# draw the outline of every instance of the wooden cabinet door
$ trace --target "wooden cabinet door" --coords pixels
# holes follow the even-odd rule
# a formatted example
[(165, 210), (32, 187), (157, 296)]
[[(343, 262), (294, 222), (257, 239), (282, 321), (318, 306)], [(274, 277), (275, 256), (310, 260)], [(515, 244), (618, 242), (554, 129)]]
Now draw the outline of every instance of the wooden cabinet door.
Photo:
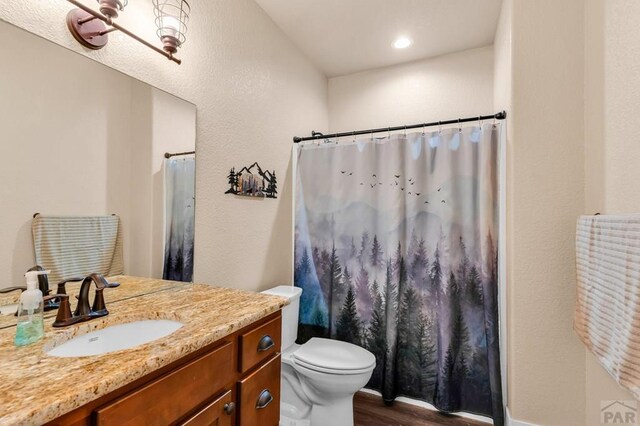
[(228, 391), (222, 395), (190, 417), (179, 424), (182, 426), (231, 426), (232, 423), (235, 406), (232, 400), (232, 391)]
[(280, 388), (281, 360), (280, 353), (256, 370), (238, 382), (239, 408), (238, 414), (240, 426), (278, 426), (280, 415)]
[(149, 383), (95, 410), (95, 419), (98, 426), (151, 425), (171, 425), (219, 393), (233, 378), (233, 343), (227, 343), (208, 353)]

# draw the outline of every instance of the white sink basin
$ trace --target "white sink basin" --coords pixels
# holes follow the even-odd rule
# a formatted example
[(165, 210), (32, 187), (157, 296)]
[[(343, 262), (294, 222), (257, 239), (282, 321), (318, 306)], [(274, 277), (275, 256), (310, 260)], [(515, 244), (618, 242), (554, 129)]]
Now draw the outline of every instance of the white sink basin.
[(49, 355), (57, 357), (73, 357), (94, 356), (131, 348), (168, 336), (183, 326), (180, 322), (168, 320), (144, 320), (109, 327), (76, 337), (46, 352)]
[(0, 306), (0, 315), (15, 315), (17, 311), (18, 305), (16, 302), (15, 304), (11, 304)]

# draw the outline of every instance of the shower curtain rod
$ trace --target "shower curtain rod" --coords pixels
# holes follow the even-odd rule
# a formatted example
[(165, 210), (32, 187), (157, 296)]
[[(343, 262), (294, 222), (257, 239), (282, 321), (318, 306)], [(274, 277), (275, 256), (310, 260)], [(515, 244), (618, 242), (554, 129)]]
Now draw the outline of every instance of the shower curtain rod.
[(195, 151), (189, 151), (187, 152), (172, 153), (166, 152), (164, 155), (165, 158), (168, 159), (172, 157), (177, 156), (188, 155), (195, 154)]
[(376, 133), (396, 131), (419, 128), (453, 124), (493, 119), (500, 120), (506, 119), (506, 111), (502, 111), (492, 115), (479, 116), (454, 119), (442, 121), (401, 126), (362, 130), (348, 132), (336, 133), (325, 135), (319, 132), (312, 131), (312, 136), (308, 137), (302, 137), (294, 136), (293, 141), (295, 143), (312, 140), (323, 139), (328, 139), (342, 137)]

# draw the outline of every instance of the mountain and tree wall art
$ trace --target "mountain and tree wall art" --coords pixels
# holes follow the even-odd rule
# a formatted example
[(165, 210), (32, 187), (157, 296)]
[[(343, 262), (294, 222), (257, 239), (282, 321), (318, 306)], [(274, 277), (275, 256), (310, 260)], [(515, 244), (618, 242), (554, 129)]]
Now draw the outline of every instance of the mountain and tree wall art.
[(275, 170), (271, 171), (262, 169), (259, 164), (256, 162), (249, 166), (241, 168), (237, 173), (233, 166), (227, 176), (229, 188), (224, 194), (231, 194), (256, 197), (273, 198), (277, 198), (277, 179)]
[(495, 125), (465, 128), (338, 144), (306, 145), (296, 149), (295, 285), (302, 289), (298, 343), (303, 343), (313, 336), (343, 340), (362, 346), (376, 355), (376, 367), (367, 386), (381, 392), (385, 401), (390, 404), (399, 395), (429, 402), (444, 412), (464, 411), (493, 417), (495, 424), (504, 424), (498, 339), (498, 146), (500, 127)]

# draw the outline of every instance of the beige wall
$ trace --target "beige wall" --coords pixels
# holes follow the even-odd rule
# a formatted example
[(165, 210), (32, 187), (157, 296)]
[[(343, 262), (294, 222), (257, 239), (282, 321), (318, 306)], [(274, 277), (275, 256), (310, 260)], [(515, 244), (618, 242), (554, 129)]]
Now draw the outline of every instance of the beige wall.
[(546, 425), (583, 425), (585, 421), (585, 368), (584, 349), (572, 330), (572, 317), (575, 295), (574, 231), (576, 217), (584, 211), (584, 81), (584, 2), (580, 0), (538, 0), (513, 0), (512, 13), (511, 113), (509, 118), (510, 136), (507, 148), (507, 175), (509, 184), (507, 211), (508, 360), (509, 408), (513, 417), (519, 420)]
[[(196, 104), (197, 108), (196, 224), (194, 280), (233, 287), (259, 290), (277, 284), (290, 282), (292, 273), (291, 206), (292, 201), (290, 159), (292, 135), (308, 133), (312, 128), (327, 128), (326, 80), (282, 33), (253, 0), (193, 0), (187, 42), (178, 54), (184, 61), (181, 66), (175, 65), (137, 42), (113, 33), (110, 44), (99, 52), (88, 51), (79, 46), (65, 28), (65, 15), (72, 6), (63, 1), (26, 0), (0, 3), (0, 18), (83, 54)], [(250, 200), (223, 195), (227, 184), (225, 176), (231, 166), (241, 166), (255, 161), (277, 172), (280, 192), (278, 200)], [(118, 21), (149, 40), (159, 43), (155, 35), (151, 2), (132, 2)], [(0, 68), (11, 58), (4, 55), (0, 60)], [(85, 0), (86, 4), (95, 7), (95, 1)]]
[(348, 131), (356, 129), (402, 125), (467, 116), (490, 114), (493, 110), (493, 48), (489, 46), (395, 66), (382, 68), (329, 79), (329, 119), (330, 131)]
[[(30, 229), (32, 213), (77, 215), (108, 214), (115, 213), (121, 217), (124, 230), (125, 270), (129, 273), (147, 276), (161, 276), (162, 270), (152, 270), (148, 262), (162, 263), (163, 201), (161, 169), (164, 151), (193, 150), (195, 143), (195, 106), (4, 22), (0, 22), (0, 37), (12, 41), (5, 52), (13, 59), (2, 66), (3, 77), (0, 81), (0, 98), (10, 101), (0, 103), (0, 126), (3, 130), (3, 153), (8, 161), (0, 170), (0, 181), (5, 182), (0, 191), (4, 214), (0, 226), (0, 287), (23, 284), (25, 271), (35, 263)], [(160, 238), (139, 238), (147, 224)], [(91, 94), (79, 81), (92, 81)], [(140, 222), (134, 224), (136, 215), (143, 216)], [(156, 211), (152, 202), (161, 204)], [(165, 129), (170, 123), (172, 132)]]
[[(585, 77), (585, 212), (609, 214), (626, 213), (638, 213), (640, 204), (640, 175), (638, 168), (640, 153), (638, 112), (640, 108), (640, 28), (637, 23), (640, 16), (640, 3), (629, 0), (588, 0), (586, 14)], [(618, 386), (598, 363), (593, 355), (586, 353), (586, 404), (588, 425), (599, 425), (600, 403), (604, 400), (633, 400), (633, 395)]]

